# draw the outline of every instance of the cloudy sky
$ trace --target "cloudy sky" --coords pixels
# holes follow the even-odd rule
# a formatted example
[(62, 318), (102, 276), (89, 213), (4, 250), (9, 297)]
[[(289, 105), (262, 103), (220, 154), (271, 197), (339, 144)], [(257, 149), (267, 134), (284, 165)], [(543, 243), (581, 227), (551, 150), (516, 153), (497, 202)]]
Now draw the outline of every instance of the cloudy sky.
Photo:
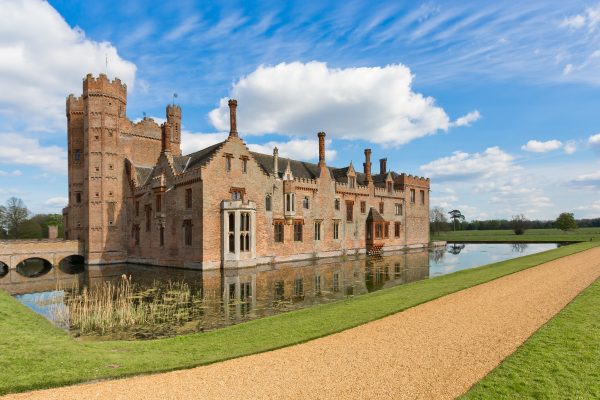
[(252, 149), (269, 153), (278, 145), (281, 154), (307, 160), (317, 159), (316, 132), (327, 131), (329, 164), (362, 166), (364, 148), (371, 147), (374, 159), (387, 156), (389, 168), (432, 178), (432, 204), (449, 209), (459, 208), (469, 219), (506, 218), (521, 212), (530, 218), (554, 218), (562, 211), (574, 212), (577, 217), (600, 217), (600, 2), (427, 1), (383, 2), (358, 1), (238, 2), (150, 1), (104, 2), (0, 0), (0, 204), (11, 196), (22, 197), (33, 212), (59, 212), (67, 201), (65, 96), (80, 93), (84, 74), (105, 72), (128, 83), (128, 117), (134, 121), (146, 114), (160, 121), (174, 92), (183, 110), (183, 151), (190, 152), (224, 139), (228, 125), (227, 98), (238, 98), (238, 130)]

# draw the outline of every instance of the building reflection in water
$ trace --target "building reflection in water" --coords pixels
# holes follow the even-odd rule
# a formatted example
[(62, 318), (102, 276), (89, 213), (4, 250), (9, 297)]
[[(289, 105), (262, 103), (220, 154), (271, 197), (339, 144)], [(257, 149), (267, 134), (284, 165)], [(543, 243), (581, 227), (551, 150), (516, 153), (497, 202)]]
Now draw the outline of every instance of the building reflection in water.
[[(0, 278), (0, 287), (15, 295), (27, 295), (20, 298), (24, 303), (35, 302), (36, 296), (41, 299), (62, 298), (51, 294), (64, 290), (76, 290), (85, 286), (92, 288), (104, 282), (118, 282), (123, 275), (131, 277), (131, 281), (141, 289), (151, 288), (159, 282), (185, 282), (191, 290), (202, 294), (202, 304), (199, 313), (198, 330), (212, 329), (254, 318), (258, 318), (329, 302), (423, 279), (429, 278), (429, 251), (418, 250), (385, 255), (379, 258), (359, 256), (302, 261), (232, 270), (199, 271), (131, 264), (92, 266), (79, 270), (75, 267), (67, 268), (54, 268), (37, 277), (27, 277), (22, 275), (25, 271), (10, 270), (5, 276)], [(38, 312), (48, 317), (45, 313), (31, 306)]]

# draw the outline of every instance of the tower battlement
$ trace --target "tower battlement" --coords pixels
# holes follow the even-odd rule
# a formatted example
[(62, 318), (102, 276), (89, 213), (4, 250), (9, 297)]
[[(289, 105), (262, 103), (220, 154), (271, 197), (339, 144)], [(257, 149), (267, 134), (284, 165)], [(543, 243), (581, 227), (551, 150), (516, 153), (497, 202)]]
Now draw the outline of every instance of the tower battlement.
[(66, 115), (69, 116), (69, 114), (78, 112), (83, 113), (84, 111), (84, 102), (82, 97), (76, 97), (72, 94), (71, 94), (67, 97), (66, 102)]
[(105, 74), (100, 74), (96, 79), (92, 74), (88, 74), (83, 81), (83, 97), (90, 95), (99, 95), (99, 94), (112, 96), (120, 100), (124, 103), (126, 103), (127, 95), (127, 87), (125, 83), (124, 85), (118, 77), (113, 80), (109, 80)]
[(403, 173), (396, 179), (396, 183), (401, 184), (402, 186), (406, 185), (407, 186), (411, 186), (425, 188), (430, 188), (430, 179), (428, 178), (410, 175)]
[(166, 108), (166, 115), (169, 117), (176, 117), (181, 118), (181, 108), (179, 105), (175, 105), (169, 104)]

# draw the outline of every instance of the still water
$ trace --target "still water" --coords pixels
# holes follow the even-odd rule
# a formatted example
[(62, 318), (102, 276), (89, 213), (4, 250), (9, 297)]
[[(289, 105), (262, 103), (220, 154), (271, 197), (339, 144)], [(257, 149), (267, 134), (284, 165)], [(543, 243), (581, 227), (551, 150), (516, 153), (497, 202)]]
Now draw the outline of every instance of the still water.
[(457, 271), (555, 248), (558, 244), (449, 244), (441, 248), (392, 253), (377, 258), (361, 256), (315, 260), (259, 266), (245, 269), (206, 272), (132, 264), (102, 266), (55, 268), (31, 265), (27, 269), (7, 271), (0, 279), (0, 287), (12, 294), (20, 301), (58, 326), (70, 330), (73, 335), (101, 339), (143, 339), (206, 331), (249, 320), (356, 296), (385, 288), (439, 276)]

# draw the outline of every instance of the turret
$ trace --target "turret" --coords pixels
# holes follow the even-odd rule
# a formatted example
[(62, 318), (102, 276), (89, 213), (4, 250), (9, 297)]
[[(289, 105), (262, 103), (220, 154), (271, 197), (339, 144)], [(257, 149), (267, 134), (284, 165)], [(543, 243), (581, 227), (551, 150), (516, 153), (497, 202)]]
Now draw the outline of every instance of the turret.
[(170, 145), (170, 150), (173, 155), (181, 155), (181, 120), (182, 116), (181, 111), (181, 107), (175, 104), (171, 104), (166, 107), (166, 113), (167, 121), (170, 126), (170, 130), (169, 135), (171, 144)]

